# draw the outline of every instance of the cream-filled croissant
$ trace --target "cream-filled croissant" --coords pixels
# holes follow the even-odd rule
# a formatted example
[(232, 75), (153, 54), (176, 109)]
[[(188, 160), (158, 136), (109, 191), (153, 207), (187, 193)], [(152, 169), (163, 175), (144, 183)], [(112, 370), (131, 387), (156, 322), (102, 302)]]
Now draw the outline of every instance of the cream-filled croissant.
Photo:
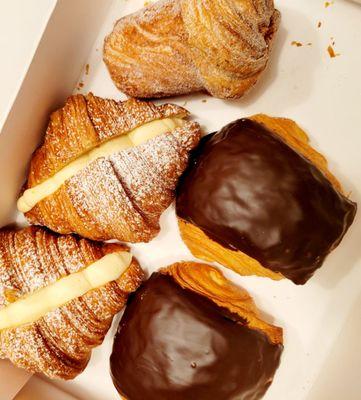
[(266, 66), (270, 56), (271, 46), (280, 21), (280, 14), (274, 7), (273, 0), (162, 0), (143, 9), (138, 12), (120, 19), (116, 24), (111, 34), (105, 39), (104, 50), (104, 60), (114, 82), (119, 89), (131, 97), (150, 98), (176, 95), (205, 90), (215, 97), (224, 98), (238, 98), (254, 86)]
[(64, 234), (75, 233), (87, 238), (97, 240), (117, 239), (121, 241), (138, 242), (151, 240), (159, 231), (159, 219), (161, 214), (172, 202), (177, 181), (187, 165), (189, 153), (200, 141), (200, 128), (198, 124), (187, 120), (188, 112), (179, 106), (168, 104), (157, 106), (151, 103), (141, 102), (133, 99), (123, 102), (99, 98), (89, 94), (71, 96), (63, 107), (52, 114), (45, 136), (44, 142), (34, 154), (31, 162), (26, 189), (18, 201), (18, 209), (23, 212), (31, 223), (47, 226), (54, 231)]
[(137, 289), (143, 278), (143, 273), (139, 265), (125, 246), (118, 244), (103, 244), (69, 235), (58, 235), (40, 227), (30, 227), (18, 231), (10, 229), (0, 230), (0, 358), (8, 358), (17, 366), (32, 372), (40, 372), (51, 378), (72, 379), (84, 370), (90, 358), (92, 349), (102, 343), (115, 314), (119, 312), (125, 304), (129, 294)]

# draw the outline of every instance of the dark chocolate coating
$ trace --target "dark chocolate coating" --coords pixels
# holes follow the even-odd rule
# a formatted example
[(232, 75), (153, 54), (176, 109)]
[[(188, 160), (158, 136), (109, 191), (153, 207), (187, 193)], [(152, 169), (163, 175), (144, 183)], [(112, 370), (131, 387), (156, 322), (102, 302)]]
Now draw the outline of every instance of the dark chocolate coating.
[(336, 190), (320, 170), (300, 154), (287, 145), (279, 136), (268, 130), (263, 125), (251, 120), (243, 119), (231, 123), (216, 134), (206, 136), (196, 151), (189, 167), (182, 177), (177, 190), (176, 212), (179, 217), (202, 229), (207, 236), (229, 249), (242, 251), (258, 261), (265, 267), (280, 273), (297, 284), (304, 284), (322, 264), (325, 258), (339, 243), (353, 221), (356, 211), (356, 205)]
[(128, 400), (253, 400), (261, 398), (271, 383), (275, 372), (278, 367), (283, 346), (272, 344), (263, 332), (251, 329), (244, 325), (242, 319), (231, 314), (206, 298), (186, 289), (182, 289), (171, 276), (155, 273), (130, 299), (116, 334), (111, 359), (111, 370), (113, 381), (120, 394)]

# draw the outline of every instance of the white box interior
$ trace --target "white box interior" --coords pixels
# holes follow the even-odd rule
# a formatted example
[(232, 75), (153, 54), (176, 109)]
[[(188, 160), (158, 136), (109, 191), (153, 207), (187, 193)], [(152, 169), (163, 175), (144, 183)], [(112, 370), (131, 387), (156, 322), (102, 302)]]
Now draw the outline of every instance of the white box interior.
[[(360, 108), (361, 92), (360, 68), (361, 64), (361, 33), (360, 29), (361, 7), (341, 0), (325, 9), (324, 2), (284, 0), (276, 2), (284, 17), (269, 67), (253, 92), (243, 99), (235, 101), (222, 101), (203, 94), (175, 98), (170, 100), (189, 109), (207, 133), (216, 130), (235, 119), (261, 112), (295, 119), (309, 134), (313, 145), (328, 157), (332, 169), (354, 201), (360, 202), (361, 162)], [(250, 291), (259, 307), (277, 324), (285, 328), (285, 348), (280, 368), (273, 384), (265, 397), (266, 400), (290, 399), (295, 400), (345, 399), (359, 400), (361, 391), (359, 355), (361, 351), (358, 337), (361, 333), (360, 309), (361, 301), (361, 268), (359, 239), (361, 234), (361, 222), (359, 215), (342, 243), (327, 260), (323, 267), (306, 286), (296, 286), (289, 281), (275, 282), (264, 278), (241, 277), (223, 268), (226, 275)], [(61, 0), (56, 6), (27, 75), (0, 136), (0, 184), (3, 189), (0, 201), (0, 223), (4, 224), (19, 218), (14, 212), (15, 200), (23, 182), (26, 166), (34, 149), (41, 139), (49, 112), (62, 104), (68, 94), (92, 91), (96, 95), (118, 99), (124, 98), (111, 81), (102, 60), (102, 43), (106, 34), (110, 32), (116, 19), (143, 6), (144, 0), (81, 0), (73, 1)], [(118, 397), (109, 375), (109, 357), (118, 316), (103, 345), (95, 350), (91, 361), (85, 372), (72, 382), (55, 382), (55, 384), (81, 399), (94, 400), (110, 400)], [(183, 259), (193, 259), (179, 237), (174, 211), (172, 206), (162, 217), (162, 230), (159, 236), (149, 244), (131, 245), (133, 251), (148, 272)], [(330, 58), (326, 48), (332, 41), (336, 40), (335, 49), (341, 56)], [(293, 40), (306, 44), (300, 48), (290, 45)], [(85, 64), (89, 64), (89, 75), (85, 71)], [(321, 28), (317, 28), (318, 21), (322, 22)], [(79, 81), (84, 86), (79, 90)]]

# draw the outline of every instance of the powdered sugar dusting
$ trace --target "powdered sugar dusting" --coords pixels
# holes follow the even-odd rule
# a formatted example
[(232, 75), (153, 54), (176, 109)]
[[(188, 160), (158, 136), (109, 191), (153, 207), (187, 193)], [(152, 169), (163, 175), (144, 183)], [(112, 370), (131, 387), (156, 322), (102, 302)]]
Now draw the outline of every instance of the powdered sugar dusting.
[[(159, 231), (159, 219), (161, 214), (172, 202), (177, 181), (187, 165), (189, 153), (200, 141), (200, 126), (193, 122), (185, 122), (184, 126), (166, 134), (159, 135), (139, 146), (124, 150), (110, 156), (99, 158), (67, 180), (58, 190), (38, 203), (26, 216), (32, 223), (44, 225), (60, 233), (77, 233), (85, 237), (96, 240), (117, 239), (121, 241), (134, 242), (150, 241)], [(100, 141), (126, 133), (150, 119), (162, 119), (176, 116), (184, 117), (189, 113), (181, 107), (168, 104), (157, 106), (153, 104), (132, 100), (121, 103), (97, 98), (91, 94), (86, 97), (87, 112)], [(47, 139), (47, 145), (51, 147), (51, 142)], [(86, 136), (81, 138), (86, 143)], [(40, 163), (37, 168), (43, 168)]]
[[(28, 324), (12, 329), (0, 330), (0, 358), (8, 358), (16, 365), (32, 372), (41, 372), (52, 378), (71, 379), (81, 372), (88, 363), (92, 348), (100, 344), (108, 330), (113, 317), (124, 305), (129, 293), (135, 290), (141, 282), (143, 274), (135, 260), (118, 280), (86, 294), (50, 312), (34, 323)], [(19, 231), (7, 230), (0, 231), (0, 290), (1, 308), (9, 304), (4, 295), (7, 288), (15, 289), (20, 297), (33, 292), (54, 282), (62, 277), (86, 267), (110, 251), (124, 250), (124, 246), (95, 243), (72, 236), (60, 236), (38, 227), (30, 227)]]
[(78, 95), (69, 97), (64, 107), (54, 112), (51, 116), (44, 140), (44, 142), (34, 154), (32, 160), (27, 184), (27, 188), (33, 187), (47, 179), (81, 155), (113, 137), (122, 135), (139, 126), (151, 121), (171, 117), (184, 117), (189, 113), (182, 107), (172, 104), (157, 106), (153, 104), (132, 99), (122, 102), (97, 97), (90, 93), (86, 96)]
[(133, 97), (148, 98), (176, 95), (204, 90), (217, 97), (224, 98), (239, 98), (254, 85), (267, 63), (274, 34), (277, 30), (280, 14), (274, 7), (273, 1), (265, 0), (241, 0), (237, 1), (191, 0), (163, 0), (155, 3), (133, 14), (125, 16), (117, 22), (111, 34), (105, 39), (104, 50), (104, 58), (113, 81), (121, 91)]
[[(119, 152), (111, 156), (98, 159), (66, 182), (67, 192), (80, 218), (73, 227), (76, 232), (82, 223), (81, 233), (92, 238), (116, 239), (130, 242), (147, 241), (159, 232), (159, 217), (172, 201), (176, 184), (187, 163), (189, 151), (184, 151), (185, 146), (180, 143), (172, 134), (168, 133), (156, 137), (139, 146)], [(195, 146), (200, 137), (198, 125), (190, 123), (181, 130), (182, 136), (189, 137), (189, 141)]]
[(120, 19), (116, 24), (112, 33), (105, 38), (104, 51), (104, 59), (113, 80), (119, 89), (131, 96), (142, 98), (162, 97), (177, 94), (199, 91), (203, 89), (203, 83), (192, 60), (191, 50), (188, 44), (188, 37), (183, 25), (181, 10), (181, 1), (166, 0), (155, 3), (133, 14)]

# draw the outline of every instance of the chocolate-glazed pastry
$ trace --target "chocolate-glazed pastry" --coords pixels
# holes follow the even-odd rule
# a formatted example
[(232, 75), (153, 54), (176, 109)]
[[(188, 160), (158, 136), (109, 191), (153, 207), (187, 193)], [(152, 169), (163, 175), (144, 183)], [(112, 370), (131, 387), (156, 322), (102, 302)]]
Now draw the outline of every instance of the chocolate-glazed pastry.
[(256, 400), (262, 397), (272, 382), (275, 372), (278, 367), (283, 347), (282, 342), (282, 329), (269, 324), (260, 319), (258, 311), (248, 293), (231, 284), (216, 268), (204, 264), (188, 263), (178, 263), (153, 275), (130, 300), (117, 332), (111, 357), (111, 371), (114, 384), (121, 395), (128, 400), (183, 400), (187, 399), (208, 400)]
[(353, 220), (356, 212), (356, 205), (342, 194), (341, 186), (328, 170), (325, 158), (309, 146), (307, 135), (291, 120), (258, 115), (250, 119), (241, 119), (230, 124), (217, 133), (205, 137), (197, 150), (189, 167), (183, 176), (178, 188), (176, 208), (182, 237), (194, 255), (207, 260), (217, 261), (243, 275), (255, 274), (276, 279), (288, 278), (297, 284), (304, 284), (323, 263), (326, 257), (340, 242)]

